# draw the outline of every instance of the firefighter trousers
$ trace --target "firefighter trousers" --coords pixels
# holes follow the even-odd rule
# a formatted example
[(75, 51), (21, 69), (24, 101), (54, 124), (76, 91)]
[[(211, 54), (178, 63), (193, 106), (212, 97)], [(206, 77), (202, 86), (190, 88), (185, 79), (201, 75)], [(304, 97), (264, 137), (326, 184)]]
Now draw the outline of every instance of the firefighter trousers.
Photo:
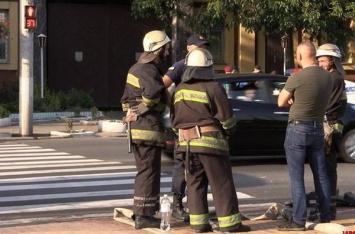
[[(208, 216), (208, 200), (207, 202), (208, 185), (210, 185), (213, 197), (213, 201), (220, 226), (222, 219), (230, 217), (227, 223), (222, 226), (226, 227), (240, 224), (238, 200), (233, 179), (231, 167), (229, 159), (227, 156), (215, 155), (210, 154), (192, 153), (190, 156), (190, 173), (186, 174), (187, 186), (188, 206), (190, 215), (190, 224), (193, 226), (208, 224), (208, 219), (201, 222), (199, 221), (195, 222), (191, 217), (196, 217), (196, 221), (200, 217), (204, 217)], [(228, 224), (229, 220), (232, 223)]]
[(185, 170), (184, 161), (182, 155), (183, 154), (178, 154), (174, 152), (174, 162), (172, 174), (172, 191), (174, 195), (181, 195), (181, 197), (184, 197), (185, 195), (186, 187), (185, 174)]
[(341, 137), (341, 133), (333, 133), (332, 136), (332, 141), (330, 147), (329, 153), (327, 154), (326, 155), (325, 161), (327, 173), (330, 185), (331, 195), (331, 211), (332, 215), (336, 213), (336, 199), (338, 194), (337, 185), (337, 153), (339, 150), (336, 146), (340, 145)]
[(160, 192), (160, 185), (161, 163), (161, 147), (146, 145), (140, 144), (142, 145), (132, 144), (132, 150), (134, 154), (137, 171), (134, 187), (134, 202), (133, 211), (136, 216), (144, 215), (145, 216), (153, 216), (159, 210)]
[(336, 147), (340, 144), (341, 138), (341, 133), (333, 133), (332, 136), (332, 142), (330, 148), (330, 150), (328, 154), (326, 154), (326, 161), (325, 159), (328, 177), (330, 182), (331, 193), (332, 197), (337, 195), (337, 152), (340, 150)]

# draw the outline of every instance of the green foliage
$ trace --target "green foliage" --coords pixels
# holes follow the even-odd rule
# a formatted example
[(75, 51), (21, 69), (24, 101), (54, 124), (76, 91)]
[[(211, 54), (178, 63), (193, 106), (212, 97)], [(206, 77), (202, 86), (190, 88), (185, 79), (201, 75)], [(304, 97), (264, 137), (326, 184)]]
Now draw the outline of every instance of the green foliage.
[[(44, 96), (45, 97), (41, 98), (41, 89), (40, 85), (35, 85), (33, 91), (33, 112), (52, 112), (63, 111), (86, 110), (90, 110), (94, 105), (94, 100), (89, 93), (81, 90), (73, 89), (67, 92), (60, 91), (56, 93), (48, 89), (44, 89)], [(7, 81), (1, 83), (0, 100), (0, 105), (7, 109), (11, 113), (19, 113), (19, 83), (12, 81)]]
[(84, 91), (73, 88), (66, 94), (66, 105), (69, 107), (79, 107), (83, 108), (88, 109), (94, 106), (94, 101), (90, 94)]
[(82, 108), (79, 106), (74, 106), (72, 109), (72, 110), (74, 113), (74, 117), (80, 117), (80, 115)]
[[(132, 0), (132, 12), (135, 17), (155, 17), (164, 22), (167, 28), (171, 27), (172, 17), (177, 16), (184, 20), (187, 27), (190, 27), (192, 32), (205, 34), (207, 35), (210, 29), (221, 24), (227, 28), (233, 27), (240, 24), (250, 32), (257, 32), (264, 27), (266, 34), (277, 34), (281, 35), (299, 30), (304, 30), (310, 33), (314, 39), (319, 37), (325, 32), (328, 36), (328, 41), (339, 44), (343, 43), (344, 39), (355, 39), (355, 31), (349, 28), (351, 19), (355, 18), (355, 1), (324, 0), (320, 1), (310, 0), (236, 0), (215, 0), (196, 3), (192, 0)], [(192, 7), (195, 6), (193, 17), (191, 17)]]
[[(173, 16), (177, 15), (183, 17), (186, 15), (184, 11), (181, 11), (181, 8), (186, 5), (188, 6), (192, 6), (192, 0), (183, 0), (179, 1), (175, 0), (132, 0), (132, 4), (131, 7), (133, 16), (137, 18), (146, 18), (150, 17), (155, 16), (162, 22), (167, 30), (171, 29), (170, 28)], [(175, 7), (178, 3), (180, 7)]]
[(1, 84), (2, 87), (0, 93), (0, 105), (1, 105), (5, 108), (12, 113), (16, 113), (18, 112), (19, 100), (19, 86), (18, 82), (12, 81), (3, 81)]
[(98, 117), (98, 113), (99, 111), (97, 107), (95, 106), (91, 108), (91, 112), (92, 120), (96, 120)]
[(82, 109), (89, 109), (94, 105), (94, 101), (90, 94), (85, 92), (81, 90), (74, 89), (74, 88), (67, 92), (60, 91), (56, 93), (47, 89), (44, 92), (44, 98), (41, 98), (41, 86), (34, 86), (34, 112), (46, 112), (65, 111), (69, 110), (75, 112), (79, 112), (79, 116)]
[(66, 121), (66, 131), (70, 133), (73, 132), (73, 119), (71, 118), (67, 118)]
[(60, 101), (59, 95), (53, 92), (48, 89), (44, 90), (44, 96), (45, 97), (41, 98), (41, 88), (39, 85), (35, 85), (34, 88), (34, 112), (53, 112), (62, 110), (61, 103), (61, 99)]
[(4, 105), (0, 105), (0, 118), (5, 118), (9, 117), (11, 113), (10, 112)]

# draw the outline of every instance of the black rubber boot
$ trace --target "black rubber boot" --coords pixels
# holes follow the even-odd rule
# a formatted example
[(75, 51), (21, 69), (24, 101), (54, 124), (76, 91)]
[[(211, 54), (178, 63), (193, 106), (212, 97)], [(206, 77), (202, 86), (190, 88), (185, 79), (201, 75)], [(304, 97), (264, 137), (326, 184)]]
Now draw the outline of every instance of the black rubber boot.
[(229, 233), (231, 232), (235, 233), (236, 232), (247, 232), (251, 231), (251, 227), (246, 225), (244, 225), (240, 223), (239, 224), (229, 227), (220, 228), (220, 231), (223, 232)]
[(308, 216), (308, 220), (313, 222), (319, 220), (320, 218), (319, 213), (317, 208), (313, 208), (315, 209), (311, 209)]
[(191, 228), (193, 229), (195, 233), (200, 233), (213, 232), (212, 226), (209, 224), (205, 224), (201, 225), (198, 225)]
[(161, 220), (152, 216), (135, 216), (135, 229), (150, 228), (160, 228), (160, 224)]
[(173, 206), (172, 217), (173, 217), (178, 220), (185, 221), (183, 222), (188, 222), (189, 220), (189, 215), (184, 209), (182, 202), (182, 200), (184, 196), (180, 194), (174, 194), (173, 199)]
[(330, 211), (331, 215), (330, 216), (330, 220), (336, 220), (336, 212), (337, 214), (336, 207), (336, 202), (332, 203), (330, 207)]

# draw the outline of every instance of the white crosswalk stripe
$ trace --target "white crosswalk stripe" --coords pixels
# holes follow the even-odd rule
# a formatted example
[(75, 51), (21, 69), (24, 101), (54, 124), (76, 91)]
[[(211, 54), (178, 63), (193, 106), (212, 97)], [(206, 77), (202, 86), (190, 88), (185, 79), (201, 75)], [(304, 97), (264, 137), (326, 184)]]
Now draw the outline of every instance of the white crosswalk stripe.
[[(1, 144), (0, 149), (0, 219), (6, 219), (12, 214), (36, 213), (65, 210), (82, 210), (102, 208), (131, 207), (133, 203), (134, 183), (136, 169), (134, 165), (124, 165), (120, 162), (109, 162), (98, 159), (89, 159), (80, 155), (74, 155), (64, 152), (59, 152), (54, 149), (46, 149), (35, 146), (30, 146), (26, 144)], [(171, 175), (162, 173), (161, 178), (161, 193), (170, 193), (171, 187)], [(239, 199), (247, 199), (252, 197), (246, 194), (238, 193)], [(208, 193), (208, 199), (212, 201), (212, 195)]]

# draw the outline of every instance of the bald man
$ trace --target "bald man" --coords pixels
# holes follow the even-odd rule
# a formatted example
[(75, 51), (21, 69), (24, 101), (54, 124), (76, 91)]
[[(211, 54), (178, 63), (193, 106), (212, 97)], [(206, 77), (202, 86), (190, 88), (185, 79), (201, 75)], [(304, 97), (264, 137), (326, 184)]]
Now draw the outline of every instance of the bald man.
[(316, 54), (316, 50), (313, 44), (309, 41), (300, 43), (297, 49), (297, 58), (298, 64), (304, 69), (291, 75), (288, 79), (278, 98), (279, 107), (290, 106), (288, 123), (284, 145), (291, 184), (291, 191), (293, 207), (293, 219), (277, 227), (279, 231), (304, 231), (307, 215), (306, 196), (304, 178), (304, 168), (306, 157), (313, 172), (315, 190), (318, 197), (320, 217), (322, 223), (330, 222), (330, 187), (325, 165), (324, 138), (324, 134), (323, 123), (326, 109), (330, 100), (332, 89), (332, 81), (330, 73), (317, 65)]

